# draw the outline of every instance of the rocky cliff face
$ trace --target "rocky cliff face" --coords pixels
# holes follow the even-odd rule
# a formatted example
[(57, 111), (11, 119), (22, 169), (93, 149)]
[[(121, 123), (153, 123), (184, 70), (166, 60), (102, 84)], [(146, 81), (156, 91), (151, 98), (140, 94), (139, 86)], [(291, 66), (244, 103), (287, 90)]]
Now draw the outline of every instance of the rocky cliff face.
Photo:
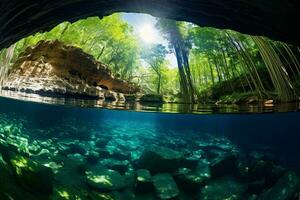
[(97, 61), (91, 56), (85, 53), (80, 49), (75, 47), (66, 45), (58, 41), (40, 41), (36, 46), (27, 48), (19, 57), (13, 66), (6, 81), (3, 86), (3, 89), (10, 90), (16, 90), (24, 92), (33, 93), (50, 96), (68, 96), (84, 98), (102, 98), (105, 96), (109, 99), (114, 98), (121, 95), (113, 94), (113, 92), (131, 94), (138, 92), (138, 87), (134, 85), (113, 76), (107, 66)]

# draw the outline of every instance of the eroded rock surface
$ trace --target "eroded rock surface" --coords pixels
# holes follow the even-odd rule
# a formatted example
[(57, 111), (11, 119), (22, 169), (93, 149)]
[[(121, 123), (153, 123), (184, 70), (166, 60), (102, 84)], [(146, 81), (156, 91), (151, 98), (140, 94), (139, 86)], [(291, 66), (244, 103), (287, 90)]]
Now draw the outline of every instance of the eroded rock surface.
[(138, 87), (134, 85), (113, 76), (107, 66), (97, 61), (91, 56), (85, 53), (80, 49), (75, 47), (66, 45), (58, 41), (40, 41), (36, 46), (28, 47), (19, 57), (13, 66), (5, 83), (3, 89), (30, 93), (34, 93), (46, 96), (61, 96), (68, 97), (91, 98), (97, 99), (106, 98), (109, 100), (124, 100), (124, 96), (117, 93), (124, 93), (129, 94), (138, 92)]

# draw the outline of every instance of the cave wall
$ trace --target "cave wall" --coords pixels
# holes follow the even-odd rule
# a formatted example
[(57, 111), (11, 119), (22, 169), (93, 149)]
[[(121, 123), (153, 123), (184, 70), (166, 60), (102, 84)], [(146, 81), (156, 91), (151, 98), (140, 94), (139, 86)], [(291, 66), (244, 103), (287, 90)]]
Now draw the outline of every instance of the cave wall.
[(296, 0), (203, 0), (0, 0), (0, 49), (8, 46), (24, 37), (42, 30), (48, 30), (60, 23), (67, 20), (72, 22), (90, 16), (97, 16), (102, 17), (117, 12), (138, 12), (147, 13), (155, 16), (187, 21), (195, 23), (201, 26), (210, 26), (218, 28), (227, 28), (249, 34), (267, 36), (275, 40), (278, 40), (300, 46), (300, 30), (299, 26), (300, 12), (300, 1)]

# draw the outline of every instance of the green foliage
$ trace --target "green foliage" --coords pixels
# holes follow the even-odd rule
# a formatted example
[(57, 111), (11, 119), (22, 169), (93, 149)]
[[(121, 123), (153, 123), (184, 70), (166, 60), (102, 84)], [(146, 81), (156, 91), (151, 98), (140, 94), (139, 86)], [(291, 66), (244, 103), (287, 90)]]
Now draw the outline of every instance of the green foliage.
[(156, 44), (158, 45), (153, 45), (149, 47), (144, 48), (144, 49), (141, 55), (142, 59), (146, 61), (157, 75), (156, 84), (157, 82), (157, 88), (156, 92), (157, 94), (161, 94), (161, 88), (163, 72), (163, 69), (166, 68), (166, 61), (165, 59), (167, 52), (166, 48), (162, 45), (160, 44)]
[(68, 22), (61, 23), (50, 31), (43, 33), (38, 33), (23, 39), (16, 43), (15, 58), (26, 48), (35, 44), (41, 40), (59, 40), (67, 44), (82, 48), (85, 52), (90, 54), (100, 61), (108, 65), (114, 74), (121, 78), (129, 80), (132, 76), (133, 72), (139, 65), (139, 46), (136, 37), (134, 36), (132, 27), (121, 18), (121, 14), (116, 14), (100, 19), (97, 17), (92, 17), (78, 21), (72, 24)]
[[(158, 18), (156, 27), (168, 42), (168, 47), (158, 44), (147, 46), (142, 46), (134, 31), (132, 26), (122, 19), (122, 14), (118, 13), (101, 19), (92, 17), (72, 23), (66, 22), (60, 24), (48, 32), (38, 33), (21, 40), (11, 47), (0, 52), (0, 65), (7, 66), (14, 62), (20, 53), (26, 48), (35, 44), (41, 40), (59, 40), (67, 44), (79, 47), (96, 59), (108, 65), (115, 76), (137, 83), (144, 93), (159, 94), (182, 98), (187, 102), (194, 102), (197, 98), (211, 98), (215, 100), (223, 96), (235, 93), (255, 94), (260, 98), (268, 98), (275, 95), (277, 99), (284, 101), (295, 100), (299, 94), (300, 54), (300, 49), (280, 42), (275, 42), (262, 37), (251, 36), (228, 30), (220, 30), (213, 28), (203, 28), (193, 24)], [(166, 58), (169, 53), (173, 53), (177, 60), (178, 68), (171, 68)], [(7, 70), (0, 70), (1, 77), (5, 76)]]

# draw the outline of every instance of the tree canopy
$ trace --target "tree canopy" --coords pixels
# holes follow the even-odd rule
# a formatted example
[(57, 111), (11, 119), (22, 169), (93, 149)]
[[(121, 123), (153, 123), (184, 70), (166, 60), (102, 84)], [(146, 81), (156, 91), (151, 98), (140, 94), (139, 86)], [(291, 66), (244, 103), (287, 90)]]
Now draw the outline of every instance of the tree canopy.
[[(218, 98), (223, 95), (229, 95), (235, 93), (251, 93), (260, 98), (274, 98), (280, 101), (294, 101), (298, 99), (300, 84), (299, 78), (300, 68), (300, 52), (299, 48), (280, 42), (273, 41), (265, 37), (244, 35), (230, 30), (221, 30), (213, 28), (203, 28), (193, 24), (165, 19), (157, 19), (156, 27), (167, 41), (167, 45), (158, 43), (145, 45), (141, 43), (132, 26), (122, 18), (122, 13), (117, 13), (102, 19), (92, 17), (72, 23), (66, 22), (60, 24), (48, 32), (40, 33), (24, 38), (9, 48), (0, 51), (1, 77), (5, 76), (10, 65), (24, 49), (35, 44), (41, 40), (59, 40), (63, 42), (80, 48), (98, 60), (106, 64), (116, 77), (139, 84), (143, 93), (155, 93), (161, 95), (170, 95), (180, 99), (185, 102), (195, 103), (203, 97), (208, 98)], [(167, 57), (171, 53), (175, 55), (177, 63), (177, 68), (171, 67)]]

